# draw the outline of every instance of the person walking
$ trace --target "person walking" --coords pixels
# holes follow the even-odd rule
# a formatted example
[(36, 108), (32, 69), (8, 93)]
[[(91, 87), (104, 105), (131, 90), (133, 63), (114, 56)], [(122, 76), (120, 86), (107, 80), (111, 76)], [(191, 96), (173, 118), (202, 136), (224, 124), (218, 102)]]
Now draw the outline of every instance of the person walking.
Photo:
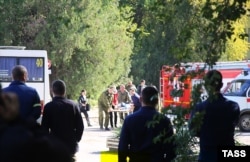
[(52, 135), (56, 137), (64, 143), (67, 147), (73, 156), (77, 152), (78, 142), (80, 142), (84, 130), (84, 126), (82, 118), (79, 110), (78, 105), (71, 100), (65, 98), (66, 90), (66, 86), (63, 80), (55, 80), (52, 84), (53, 98), (51, 102), (50, 102), (45, 105), (42, 120), (42, 124), (41, 124), (44, 129)]
[[(234, 132), (235, 128), (238, 123), (240, 113), (239, 106), (236, 102), (226, 99), (220, 92), (221, 87), (223, 86), (222, 79), (222, 74), (216, 70), (212, 70), (207, 72), (205, 76), (205, 87), (209, 95), (208, 99), (198, 104), (195, 108), (191, 113), (191, 117), (189, 123), (189, 128), (192, 134), (200, 138), (200, 149), (198, 161), (201, 162), (218, 162), (217, 155), (217, 151), (218, 146), (235, 146), (234, 136)], [(199, 119), (202, 121), (197, 122), (197, 119)]]
[[(103, 129), (103, 125), (105, 128), (105, 130), (109, 131), (110, 129), (108, 128), (109, 122), (109, 112), (111, 111), (113, 96), (113, 91), (114, 87), (112, 86), (109, 87), (109, 88), (102, 93), (98, 99), (99, 116), (99, 123), (100, 129), (104, 130)], [(103, 113), (105, 114), (105, 120), (104, 118)], [(104, 120), (104, 125), (103, 124), (103, 118)]]
[(36, 120), (40, 117), (41, 113), (41, 103), (40, 98), (37, 91), (34, 88), (27, 86), (25, 82), (28, 80), (28, 73), (27, 68), (21, 65), (16, 65), (12, 70), (12, 76), (13, 80), (8, 87), (4, 88), (3, 91), (4, 92), (11, 92), (16, 94), (19, 102), (19, 110), (21, 118), (25, 119), (26, 120)]
[(86, 92), (87, 94), (86, 90), (82, 90), (78, 100), (79, 104), (80, 110), (84, 115), (88, 125), (90, 127), (92, 126), (89, 119), (88, 111), (90, 110), (90, 106), (88, 102), (87, 103), (87, 99)]
[[(122, 128), (118, 148), (118, 162), (127, 162), (127, 156), (130, 162), (170, 162), (175, 156), (175, 148), (173, 143), (171, 139), (170, 139), (173, 135), (173, 128), (169, 119), (164, 114), (160, 114), (155, 108), (158, 103), (159, 98), (158, 97), (158, 91), (153, 87), (147, 87), (142, 90), (141, 98), (142, 106), (139, 110), (132, 114), (126, 117)], [(159, 122), (153, 126), (148, 126), (149, 122), (153, 121), (156, 116), (160, 116), (159, 118)], [(154, 138), (158, 138), (158, 142), (154, 142)], [(161, 134), (164, 136), (159, 136)]]

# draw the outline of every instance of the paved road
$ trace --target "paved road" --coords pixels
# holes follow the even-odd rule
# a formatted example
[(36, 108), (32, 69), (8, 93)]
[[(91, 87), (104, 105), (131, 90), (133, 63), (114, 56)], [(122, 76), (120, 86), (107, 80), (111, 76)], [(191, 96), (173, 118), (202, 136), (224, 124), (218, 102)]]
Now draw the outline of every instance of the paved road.
[(99, 129), (99, 126), (95, 126), (91, 127), (86, 127), (81, 141), (79, 144), (79, 150), (77, 154), (76, 155), (76, 162), (101, 162), (100, 157), (100, 152), (104, 151), (108, 151), (108, 149), (106, 146), (106, 142), (107, 138), (112, 136), (115, 134), (111, 131), (104, 131)]
[[(79, 151), (76, 155), (76, 162), (107, 162), (105, 161), (101, 161), (100, 154), (100, 152), (107, 151), (109, 150), (106, 146), (106, 141), (108, 137), (110, 137), (115, 136), (116, 132), (114, 130), (112, 131), (108, 131), (100, 130), (98, 123), (97, 112), (98, 111), (94, 110), (89, 112), (89, 113), (93, 127), (87, 127), (86, 125), (84, 132), (81, 142), (79, 144)], [(250, 133), (247, 133), (237, 132), (235, 137), (239, 142), (243, 144), (250, 145)], [(84, 123), (86, 123), (86, 121), (83, 117)]]
[(76, 162), (103, 162), (105, 161), (101, 161), (100, 154), (101, 152), (110, 150), (106, 147), (106, 141), (108, 137), (112, 137), (115, 136), (117, 131), (113, 130), (109, 131), (101, 130), (100, 129), (98, 122), (98, 113), (96, 109), (89, 111), (90, 120), (92, 125), (94, 125), (92, 127), (88, 127), (86, 123), (84, 116), (83, 119), (85, 127), (81, 142), (79, 144), (79, 150), (77, 154), (76, 152)]

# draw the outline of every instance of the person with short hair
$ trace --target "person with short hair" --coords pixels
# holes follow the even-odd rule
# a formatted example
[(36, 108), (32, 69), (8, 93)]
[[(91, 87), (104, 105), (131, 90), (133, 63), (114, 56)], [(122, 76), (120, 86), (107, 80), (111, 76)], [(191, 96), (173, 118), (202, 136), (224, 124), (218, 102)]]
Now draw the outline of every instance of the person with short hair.
[[(130, 104), (131, 102), (132, 101), (128, 91), (125, 89), (125, 85), (123, 84), (121, 84), (119, 89), (118, 92), (118, 104), (122, 107), (126, 105), (126, 104)], [(124, 120), (124, 119), (128, 114), (129, 113), (125, 113), (121, 112), (119, 113), (120, 119), (121, 124)]]
[(131, 87), (129, 92), (131, 97), (133, 108), (133, 113), (137, 111), (141, 106), (140, 97), (136, 92), (136, 88), (135, 87)]
[[(223, 86), (222, 79), (222, 74), (216, 70), (212, 70), (207, 72), (205, 76), (205, 87), (209, 95), (208, 99), (202, 102), (197, 104), (197, 105), (191, 113), (191, 117), (189, 123), (189, 128), (192, 134), (200, 138), (200, 150), (198, 162), (218, 162), (217, 155), (217, 151), (218, 146), (235, 146), (234, 136), (234, 132), (235, 128), (238, 123), (240, 113), (239, 106), (236, 102), (229, 100), (223, 96), (220, 92), (221, 87)], [(201, 119), (201, 121), (194, 123), (197, 119)]]
[(26, 120), (20, 117), (18, 111), (19, 104), (17, 96), (15, 93), (7, 92), (1, 92), (1, 82), (0, 85), (0, 161), (3, 162), (58, 162), (73, 162), (73, 158), (68, 150), (64, 144), (57, 139), (51, 136), (41, 128), (41, 125), (37, 123), (33, 120)]
[(126, 85), (125, 84), (125, 89), (129, 92), (132, 87), (136, 87), (135, 86), (131, 80), (130, 79)]
[(137, 88), (137, 92), (140, 96), (142, 91), (146, 86), (146, 82), (143, 78), (140, 82), (140, 83)]
[(27, 68), (21, 65), (16, 65), (12, 70), (12, 76), (13, 80), (8, 87), (4, 88), (3, 91), (4, 92), (11, 92), (16, 94), (18, 98), (19, 104), (19, 110), (21, 118), (29, 120), (36, 120), (40, 117), (41, 113), (41, 103), (40, 98), (37, 91), (33, 88), (26, 85), (25, 83), (28, 79), (28, 73)]
[[(158, 103), (158, 91), (153, 87), (145, 87), (142, 91), (140, 98), (142, 106), (139, 110), (132, 114), (127, 116), (122, 127), (118, 148), (118, 162), (126, 162), (128, 156), (131, 162), (170, 162), (175, 156), (175, 152), (173, 143), (171, 139), (170, 139), (173, 135), (173, 128), (169, 119), (164, 114), (160, 114), (155, 108)], [(154, 120), (154, 118), (159, 116), (160, 121), (153, 126), (147, 125)], [(158, 142), (154, 142), (154, 138), (158, 138)], [(159, 137), (160, 133), (164, 136)]]
[(52, 101), (48, 103), (45, 105), (42, 120), (42, 127), (48, 132), (52, 135), (56, 137), (64, 143), (67, 147), (71, 153), (73, 156), (77, 150), (78, 142), (80, 142), (84, 130), (84, 126), (82, 118), (79, 110), (78, 105), (71, 100), (65, 98), (66, 90), (66, 86), (63, 80), (56, 80), (52, 83), (52, 87), (53, 97)]
[[(105, 130), (109, 131), (110, 129), (109, 127), (108, 129), (109, 121), (109, 112), (110, 112), (112, 108), (113, 92), (115, 87), (114, 86), (110, 86), (108, 89), (103, 92), (102, 93), (98, 99), (99, 116), (99, 125), (101, 130), (103, 130), (105, 126)], [(105, 120), (103, 114), (103, 112), (105, 115)], [(104, 119), (104, 124), (103, 122)]]
[(83, 89), (81, 92), (81, 94), (78, 99), (80, 110), (84, 115), (86, 120), (89, 127), (93, 126), (91, 125), (89, 117), (88, 112), (90, 109), (90, 104), (88, 102), (86, 94), (87, 93), (86, 90)]

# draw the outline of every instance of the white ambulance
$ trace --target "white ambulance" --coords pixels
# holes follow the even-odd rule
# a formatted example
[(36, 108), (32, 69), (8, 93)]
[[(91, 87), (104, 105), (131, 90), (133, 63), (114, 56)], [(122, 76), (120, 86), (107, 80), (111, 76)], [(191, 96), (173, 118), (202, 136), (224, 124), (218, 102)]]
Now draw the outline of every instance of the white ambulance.
[(240, 74), (225, 87), (222, 92), (223, 93), (225, 97), (238, 103), (240, 107), (240, 114), (239, 125), (238, 125), (241, 131), (246, 132), (250, 132), (250, 68), (246, 69), (244, 69), (241, 74)]

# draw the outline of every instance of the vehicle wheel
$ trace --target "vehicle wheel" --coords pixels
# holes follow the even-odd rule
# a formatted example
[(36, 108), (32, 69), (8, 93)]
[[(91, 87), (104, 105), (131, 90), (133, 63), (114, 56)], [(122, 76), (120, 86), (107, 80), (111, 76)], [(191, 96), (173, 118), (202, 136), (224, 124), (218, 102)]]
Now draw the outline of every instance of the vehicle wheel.
[(245, 114), (241, 116), (239, 122), (239, 129), (243, 132), (250, 132), (250, 114)]

